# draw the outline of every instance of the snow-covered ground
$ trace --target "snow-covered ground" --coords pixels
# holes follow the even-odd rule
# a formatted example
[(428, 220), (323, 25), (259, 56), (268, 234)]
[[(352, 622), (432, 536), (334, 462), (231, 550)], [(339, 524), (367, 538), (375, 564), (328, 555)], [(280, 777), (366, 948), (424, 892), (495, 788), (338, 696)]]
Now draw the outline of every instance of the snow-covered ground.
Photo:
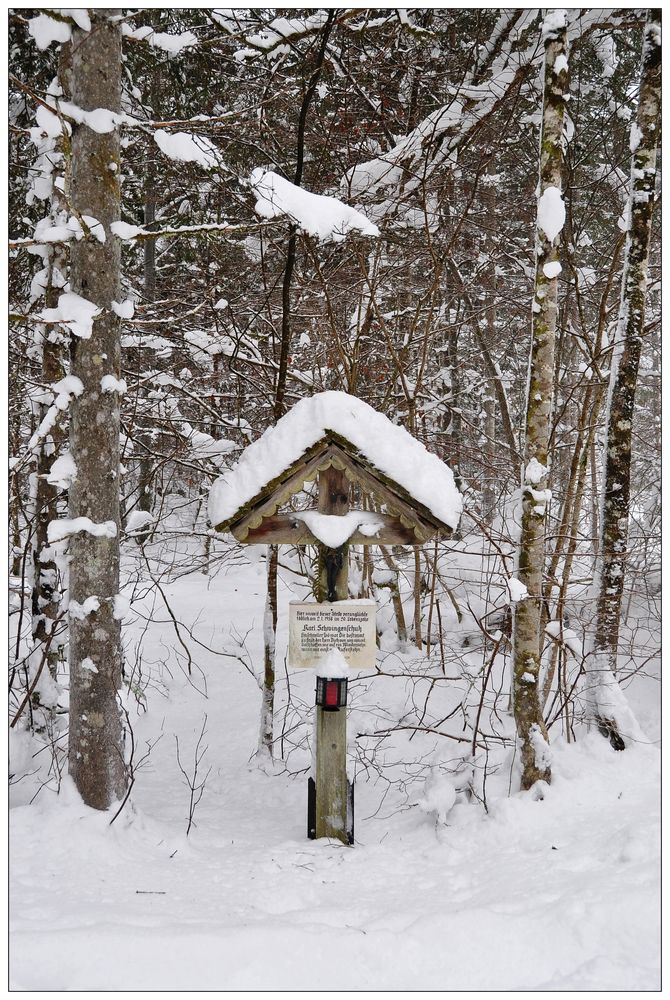
[[(416, 763), (454, 756), (454, 745), (437, 737), (423, 749), (400, 734), (382, 743), (393, 784), (372, 767), (356, 771), (356, 846), (306, 839), (307, 728), (297, 724), (313, 701), (313, 672), (290, 671), (292, 709), (285, 714), (286, 680), (283, 668), (287, 602), (305, 591), (281, 589), (277, 728), (285, 728), (284, 750), (300, 743), (274, 774), (259, 769), (252, 759), (258, 735), (260, 691), (241, 661), (210, 651), (225, 649), (257, 664), (262, 640), (264, 568), (253, 559), (210, 579), (199, 572), (161, 583), (178, 619), (192, 630), (193, 673), (187, 677), (184, 653), (159, 599), (150, 626), (136, 613), (151, 609), (149, 597), (134, 601), (135, 620), (126, 629), (128, 661), (134, 663), (140, 639), (145, 711), (128, 701), (139, 760), (152, 742), (153, 750), (138, 770), (131, 800), (115, 821), (82, 805), (66, 777), (59, 797), (45, 787), (29, 805), (35, 790), (30, 777), (14, 786), (11, 816), (11, 983), (17, 990), (232, 990), (236, 989), (521, 990), (656, 990), (660, 980), (659, 753), (653, 745), (617, 753), (597, 734), (569, 745), (553, 740), (553, 783), (540, 801), (529, 794), (506, 794), (510, 768), (489, 777), (487, 809), (460, 796), (442, 824), (431, 810), (431, 794), (448, 807), (450, 796), (420, 779), (405, 785), (401, 777), (408, 747), (416, 748), (407, 772), (429, 774)], [(188, 838), (189, 790), (176, 760), (188, 771), (204, 723), (199, 779), (210, 769)], [(366, 681), (353, 682), (351, 730), (364, 728)], [(377, 700), (399, 682), (386, 679), (375, 695)]]

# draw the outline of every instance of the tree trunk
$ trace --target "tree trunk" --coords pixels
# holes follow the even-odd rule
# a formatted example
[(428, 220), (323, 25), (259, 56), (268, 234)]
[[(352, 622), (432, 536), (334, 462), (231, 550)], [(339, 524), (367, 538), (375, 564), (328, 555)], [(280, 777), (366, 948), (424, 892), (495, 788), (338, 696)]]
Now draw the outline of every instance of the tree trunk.
[[(265, 755), (272, 757), (277, 613), (278, 551), (277, 545), (269, 545), (267, 554), (268, 564), (266, 608), (264, 624), (264, 673), (262, 691), (260, 751)], [(282, 316), (277, 378), (273, 414), (276, 423), (286, 412), (285, 398), (291, 337), (291, 287), (297, 252), (297, 227), (290, 226), (286, 260), (282, 284)], [(303, 172), (305, 148), (305, 128), (308, 113), (324, 63), (327, 44), (332, 28), (335, 12), (331, 11), (328, 15), (314, 69), (302, 100), (298, 120), (294, 185), (300, 186)]]
[(267, 572), (266, 601), (263, 626), (264, 642), (264, 664), (258, 752), (259, 765), (273, 760), (274, 741), (273, 728), (275, 681), (275, 649), (278, 611), (277, 602), (278, 562), (278, 545), (268, 545), (267, 550)]
[[(56, 628), (62, 613), (62, 583), (48, 535), (48, 524), (58, 516), (58, 498), (61, 488), (49, 482), (47, 477), (55, 460), (60, 456), (67, 435), (62, 420), (56, 420), (48, 434), (36, 444), (35, 524), (32, 546), (32, 630), (34, 669), (42, 670), (43, 656), (48, 672), (43, 671), (42, 676), (51, 678), (52, 686), (40, 682), (33, 695), (33, 709), (40, 703), (53, 711), (57, 700), (57, 672), (66, 630), (62, 623)], [(41, 377), (44, 388), (57, 384), (65, 375), (64, 362), (69, 341), (66, 327), (41, 327)], [(44, 300), (47, 309), (57, 308), (67, 267), (65, 247), (53, 245), (46, 256), (47, 278)], [(62, 178), (63, 137), (53, 140), (53, 152), (58, 168), (52, 182), (49, 200), (49, 216), (54, 226), (67, 219), (67, 206), (55, 181)], [(50, 396), (39, 408), (38, 426), (46, 416), (52, 400)], [(67, 67), (67, 53), (63, 52), (58, 75), (63, 76)]]
[(627, 564), (628, 528), (630, 504), (632, 426), (639, 361), (644, 330), (648, 261), (655, 188), (661, 90), (661, 9), (648, 11), (644, 37), (637, 118), (631, 132), (632, 157), (629, 202), (629, 226), (625, 254), (620, 306), (610, 373), (603, 493), (601, 504), (599, 552), (595, 580), (597, 598), (595, 634), (592, 655), (588, 660), (587, 680), (594, 718), (601, 733), (609, 739), (615, 749), (624, 750), (627, 738), (639, 738), (639, 730), (616, 679), (622, 599)]
[[(483, 431), (484, 440), (482, 448), (483, 457), (482, 518), (487, 525), (492, 525), (494, 519), (496, 502), (496, 453), (497, 455), (495, 389), (493, 384), (486, 388), (482, 401)], [(485, 295), (486, 339), (489, 345), (494, 345), (496, 334), (496, 288), (497, 284), (495, 258), (492, 254), (484, 275)], [(492, 178), (485, 186), (482, 198), (486, 215), (486, 223), (492, 238), (497, 235), (497, 198), (494, 178), (493, 153), (486, 168), (486, 179)]]
[(558, 242), (562, 225), (561, 173), (563, 160), (563, 126), (567, 72), (565, 15), (552, 12), (545, 18), (543, 30), (545, 51), (543, 113), (540, 155), (540, 200), (538, 206), (535, 289), (531, 337), (532, 341), (527, 394), (524, 464), (522, 475), (522, 520), (518, 556), (518, 579), (527, 588), (528, 596), (516, 604), (514, 618), (513, 656), (514, 660), (513, 697), (515, 722), (521, 746), (522, 788), (528, 789), (538, 780), (549, 781), (551, 776), (546, 730), (542, 714), (539, 688), (542, 640), (541, 626), (542, 586), (545, 551), (545, 522), (551, 494), (548, 489), (548, 459), (557, 305), (557, 282)]
[(400, 651), (406, 652), (408, 635), (401, 593), (398, 567), (394, 560), (390, 550), (381, 545), (379, 547), (383, 558), (390, 572), (390, 580), (388, 584), (377, 584), (377, 586), (388, 586), (389, 588), (396, 621), (396, 630)]
[[(151, 514), (153, 507), (153, 471), (151, 454), (153, 442), (150, 428), (147, 424), (146, 388), (140, 385), (137, 390), (140, 398), (137, 438), (140, 449), (138, 475), (138, 511)], [(148, 239), (143, 242), (144, 259), (143, 264), (143, 288), (145, 303), (152, 304), (155, 300), (156, 270), (156, 240)], [(144, 211), (144, 228), (150, 230), (155, 224), (156, 193), (155, 186), (156, 182), (154, 164), (150, 159), (147, 169)], [(135, 539), (139, 545), (147, 542), (153, 534), (152, 528), (148, 526), (135, 532)], [(141, 383), (142, 350), (138, 348), (138, 382)]]
[(423, 642), (421, 622), (422, 604), (421, 595), (422, 584), (421, 561), (421, 546), (414, 546), (414, 573), (413, 577), (414, 617), (414, 630), (415, 644), (418, 650), (422, 652), (423, 646)]
[[(61, 608), (61, 594), (59, 586), (59, 573), (48, 538), (48, 524), (58, 516), (57, 505), (59, 487), (48, 482), (46, 478), (54, 461), (60, 454), (65, 437), (65, 432), (60, 422), (56, 421), (48, 436), (37, 444), (35, 516), (35, 528), (32, 551), (33, 563), (32, 598), (32, 634), (34, 651), (42, 649), (52, 681), (56, 682), (59, 653), (59, 642), (53, 634)], [(48, 333), (45, 329), (42, 347), (42, 380), (45, 386), (52, 385), (63, 379), (64, 333), (59, 328)], [(50, 283), (44, 301), (48, 308), (56, 307), (60, 290)], [(46, 403), (40, 407), (39, 421), (43, 419), (50, 405)], [(50, 264), (53, 269), (56, 254), (51, 254)]]
[[(70, 600), (83, 604), (89, 596), (98, 598), (100, 608), (82, 617), (70, 614), (70, 725), (69, 770), (86, 804), (104, 811), (124, 795), (127, 780), (119, 691), (123, 679), (119, 621), (114, 616), (115, 599), (119, 589), (119, 443), (120, 409), (118, 392), (103, 391), (103, 376), (119, 379), (120, 361), (119, 319), (112, 310), (112, 301), (120, 299), (120, 245), (109, 228), (120, 216), (119, 158), (120, 149), (118, 128), (102, 135), (83, 124), (73, 126), (69, 196), (74, 212), (95, 218), (103, 225), (106, 237), (104, 244), (89, 236), (71, 247), (71, 290), (99, 307), (89, 339), (71, 337), (71, 374), (81, 380), (84, 392), (73, 400), (70, 429), (71, 452), (78, 473), (70, 492), (70, 518), (89, 518), (95, 531), (79, 530), (69, 536)], [(86, 111), (101, 108), (121, 112), (121, 25), (111, 23), (117, 11), (91, 9), (91, 31), (74, 30), (71, 45), (70, 91), (74, 105)]]
[(454, 479), (457, 489), (462, 493), (463, 486), (461, 474), (462, 454), (462, 430), (460, 368), (458, 345), (458, 327), (454, 325), (449, 330), (447, 344), (447, 355), (450, 375), (449, 416), (448, 430), (449, 436), (449, 449), (448, 462), (454, 474)]

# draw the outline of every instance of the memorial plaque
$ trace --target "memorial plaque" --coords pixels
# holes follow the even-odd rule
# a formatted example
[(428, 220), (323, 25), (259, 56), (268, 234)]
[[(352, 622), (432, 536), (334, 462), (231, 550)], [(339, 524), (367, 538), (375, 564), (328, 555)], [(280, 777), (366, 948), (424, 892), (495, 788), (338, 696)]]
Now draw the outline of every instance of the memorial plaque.
[(374, 600), (348, 600), (331, 603), (299, 602), (295, 601), (289, 602), (289, 638), (288, 661), (290, 667), (314, 667), (330, 649), (337, 648), (342, 653), (350, 667), (362, 669), (374, 668), (376, 659), (376, 629), (375, 624), (376, 604)]

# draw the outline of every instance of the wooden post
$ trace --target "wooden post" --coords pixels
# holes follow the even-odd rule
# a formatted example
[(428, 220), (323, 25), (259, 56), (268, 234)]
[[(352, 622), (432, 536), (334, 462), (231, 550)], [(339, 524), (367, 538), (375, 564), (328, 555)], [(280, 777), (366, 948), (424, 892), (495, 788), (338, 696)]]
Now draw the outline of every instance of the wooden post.
[[(350, 843), (347, 820), (348, 794), (346, 768), (347, 737), (346, 732), (346, 707), (333, 712), (316, 705), (316, 821), (315, 825), (316, 837), (329, 837), (337, 839), (346, 844)], [(320, 603), (348, 599), (348, 544), (335, 549), (319, 544), (318, 599)], [(319, 473), (319, 488), (318, 509), (321, 514), (342, 515), (349, 511), (349, 483), (344, 472), (331, 467)]]
[(349, 837), (347, 818), (347, 790), (346, 757), (347, 742), (346, 733), (346, 707), (335, 711), (329, 711), (317, 705), (316, 713), (316, 837), (332, 837), (348, 845)]
[[(317, 598), (320, 603), (348, 599), (348, 544), (334, 549), (323, 545), (318, 545), (318, 579)], [(344, 471), (331, 467), (319, 472), (319, 486), (318, 509), (320, 513), (332, 515), (343, 515), (349, 512), (349, 482)]]

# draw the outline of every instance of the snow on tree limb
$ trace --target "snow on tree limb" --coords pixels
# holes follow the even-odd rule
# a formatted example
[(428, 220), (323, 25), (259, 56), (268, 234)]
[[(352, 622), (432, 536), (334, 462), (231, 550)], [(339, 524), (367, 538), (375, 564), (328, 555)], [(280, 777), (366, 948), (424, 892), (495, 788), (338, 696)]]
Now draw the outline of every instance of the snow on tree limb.
[(93, 321), (101, 312), (101, 308), (74, 292), (66, 292), (59, 296), (57, 308), (45, 309), (39, 314), (41, 319), (48, 323), (57, 323), (66, 326), (74, 336), (84, 339), (88, 339), (92, 336)]
[(213, 169), (220, 165), (220, 152), (214, 143), (206, 137), (184, 132), (169, 132), (163, 129), (159, 129), (154, 132), (154, 140), (161, 150), (168, 158), (180, 162), (194, 162), (206, 169)]
[[(408, 196), (418, 189), (437, 168), (455, 160), (457, 152), (518, 86), (542, 66), (543, 51), (538, 38), (538, 20), (542, 13), (538, 9), (516, 10), (510, 23), (509, 14), (503, 14), (490, 41), (461, 85), (456, 89), (451, 102), (435, 110), (383, 155), (361, 163), (349, 170), (342, 181), (342, 187), (358, 198), (369, 198), (388, 188), (388, 197), (381, 207), (381, 216), (392, 211), (399, 197)], [(584, 11), (575, 9), (565, 12), (568, 43), (620, 14), (611, 9)]]
[[(273, 17), (265, 24), (259, 24), (257, 20), (241, 17), (241, 11), (226, 9), (215, 9), (207, 12), (208, 19), (229, 37), (239, 40), (242, 45), (234, 54), (235, 61), (242, 62), (260, 57), (277, 58), (295, 49), (298, 43), (311, 39), (322, 31), (328, 19), (328, 10), (314, 10), (304, 16), (290, 17), (281, 16)], [(371, 17), (369, 12), (356, 7), (337, 11), (337, 24), (350, 32), (359, 34), (374, 29), (380, 28), (394, 22), (411, 35), (419, 37), (431, 37), (433, 32), (418, 25), (409, 15), (406, 9), (392, 9), (377, 17)]]
[(361, 213), (333, 197), (314, 194), (293, 184), (273, 171), (256, 168), (250, 176), (250, 183), (257, 198), (255, 209), (258, 214), (265, 218), (287, 217), (305, 233), (324, 241), (340, 242), (353, 230), (372, 237), (379, 235), (379, 228)]
[[(414, 190), (418, 182), (405, 173), (415, 174), (420, 161), (425, 158), (425, 168), (429, 174), (440, 164), (448, 161), (458, 147), (476, 126), (488, 116), (513, 87), (520, 73), (526, 73), (532, 64), (542, 60), (535, 32), (524, 49), (517, 50), (518, 41), (534, 23), (539, 15), (539, 11), (517, 11), (513, 31), (507, 33), (507, 42), (498, 53), (494, 47), (490, 54), (490, 65), (478, 63), (468, 75), (450, 103), (435, 110), (385, 154), (352, 168), (343, 181), (355, 197), (373, 195), (379, 188), (399, 187), (404, 179), (406, 193)], [(482, 84), (478, 78), (486, 69), (490, 70), (488, 80)], [(514, 36), (515, 42), (508, 41)]]
[(54, 42), (61, 44), (70, 41), (73, 27), (77, 27), (84, 31), (90, 31), (91, 24), (87, 9), (46, 9), (37, 16), (28, 21), (28, 30), (40, 50), (44, 51)]
[(96, 523), (86, 516), (81, 516), (76, 518), (64, 519), (57, 519), (49, 523), (48, 536), (50, 543), (61, 541), (73, 535), (83, 532), (96, 537), (113, 538), (117, 536), (117, 524), (113, 521), (108, 521)]
[(22, 467), (28, 460), (36, 457), (36, 449), (52, 431), (60, 414), (67, 411), (73, 397), (81, 396), (84, 388), (80, 379), (75, 376), (69, 375), (52, 385), (51, 389), (56, 395), (37, 428), (29, 440), (24, 456), (13, 458), (10, 462), (10, 468), (15, 471)]
[(172, 57), (180, 54), (186, 49), (195, 47), (198, 43), (197, 37), (191, 30), (175, 34), (158, 32), (152, 26), (141, 26), (133, 29), (125, 22), (121, 24), (122, 35), (125, 40), (136, 42), (147, 42), (150, 47), (162, 50)]
[[(74, 26), (86, 32), (91, 30), (91, 22), (87, 9), (59, 9), (44, 9), (40, 14), (28, 21), (28, 31), (39, 49), (45, 51), (52, 43), (63, 44), (69, 42)], [(188, 31), (175, 34), (158, 32), (152, 26), (143, 26), (133, 29), (124, 20), (121, 24), (122, 35), (126, 40), (137, 42), (145, 41), (153, 48), (160, 49), (172, 57), (178, 55), (186, 49), (197, 45), (198, 39), (192, 32)]]
[[(179, 226), (148, 230), (142, 227), (118, 220), (110, 225), (111, 233), (122, 241), (136, 241), (153, 240), (174, 237), (194, 236), (211, 234), (232, 235), (245, 235), (258, 233), (260, 229), (274, 225), (273, 221), (262, 223), (257, 222), (236, 224), (224, 222), (189, 226)], [(49, 228), (37, 234), (38, 238), (20, 238), (9, 240), (9, 250), (29, 250), (33, 248), (37, 250), (48, 243), (69, 243), (74, 239), (81, 238), (71, 229), (69, 221), (67, 226)]]
[(327, 20), (328, 13), (325, 9), (316, 11), (305, 18), (296, 18), (276, 17), (258, 32), (246, 36), (245, 40), (248, 45), (265, 53), (275, 50), (279, 47), (302, 38), (320, 32)]

